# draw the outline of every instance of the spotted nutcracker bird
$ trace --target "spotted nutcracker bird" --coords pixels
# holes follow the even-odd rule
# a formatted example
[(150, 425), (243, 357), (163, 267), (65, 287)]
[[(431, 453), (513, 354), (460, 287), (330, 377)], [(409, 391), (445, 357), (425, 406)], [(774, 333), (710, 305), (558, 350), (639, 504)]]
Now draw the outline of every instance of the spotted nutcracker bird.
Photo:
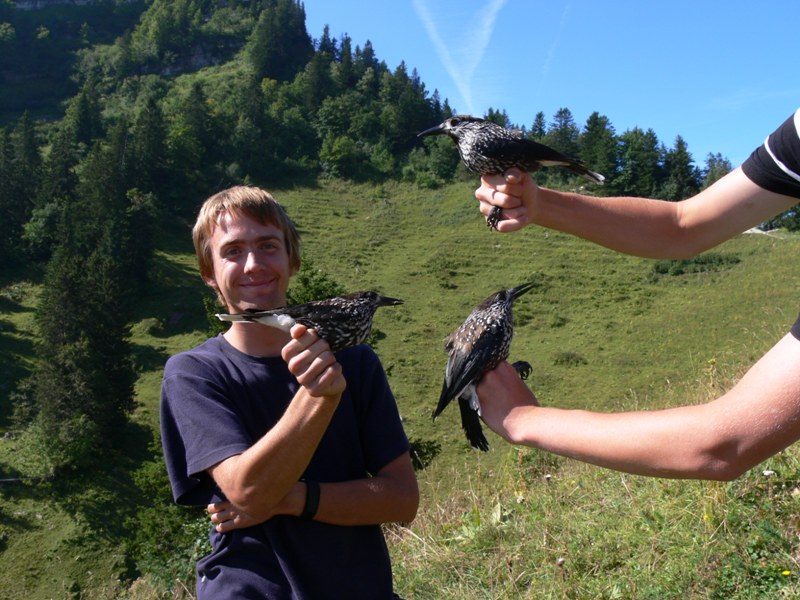
[[(445, 378), (438, 404), (433, 414), (433, 419), (437, 418), (454, 398), (458, 398), (463, 430), (472, 447), (485, 451), (489, 448), (479, 421), (480, 407), (475, 387), (483, 374), (491, 370), (508, 357), (513, 333), (512, 303), (536, 284), (529, 282), (513, 288), (500, 290), (480, 303), (460, 326), (445, 338), (445, 350), (448, 354)], [(529, 363), (520, 362), (513, 365), (524, 379), (531, 372)]]
[[(498, 175), (513, 167), (532, 173), (543, 167), (560, 166), (582, 176), (595, 183), (603, 184), (605, 177), (588, 169), (582, 161), (563, 154), (547, 146), (525, 138), (519, 130), (509, 130), (493, 122), (467, 115), (457, 115), (449, 118), (439, 125), (420, 132), (418, 136), (447, 134), (456, 142), (460, 156), (468, 169), (482, 175)], [(492, 229), (496, 229), (497, 224), (501, 219), (501, 207), (494, 207), (487, 218), (487, 224)]]
[(371, 330), (374, 315), (378, 307), (403, 304), (402, 300), (381, 295), (373, 291), (361, 291), (327, 299), (267, 310), (248, 309), (244, 313), (234, 314), (216, 314), (221, 321), (260, 323), (287, 331), (297, 322), (315, 330), (319, 337), (326, 340), (333, 352), (362, 343), (368, 336)]

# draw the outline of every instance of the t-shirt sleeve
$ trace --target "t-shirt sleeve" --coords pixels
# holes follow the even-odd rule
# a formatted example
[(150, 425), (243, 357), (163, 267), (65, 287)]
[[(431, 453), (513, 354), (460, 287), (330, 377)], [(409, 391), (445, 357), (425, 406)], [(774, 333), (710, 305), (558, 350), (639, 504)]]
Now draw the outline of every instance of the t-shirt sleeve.
[(792, 335), (797, 339), (800, 340), (800, 315), (797, 320), (793, 326), (791, 330)]
[(794, 197), (800, 198), (800, 108), (790, 117), (758, 147), (742, 165), (742, 169), (746, 176), (759, 186), (773, 192)]
[(361, 376), (359, 380), (359, 391), (362, 399), (359, 429), (365, 456), (367, 470), (374, 475), (390, 462), (410, 449), (410, 444), (404, 430), (395, 398), (391, 390), (383, 367), (372, 349), (365, 345), (357, 347), (360, 354)]
[(186, 356), (179, 355), (167, 361), (161, 393), (161, 415), (160, 419), (162, 442), (166, 464), (173, 490), (174, 499), (178, 504), (195, 505), (208, 503), (218, 492), (212, 479), (207, 473), (207, 469), (229, 457), (244, 452), (252, 443), (240, 420), (226, 403), (224, 391), (212, 381), (202, 375), (193, 360)]

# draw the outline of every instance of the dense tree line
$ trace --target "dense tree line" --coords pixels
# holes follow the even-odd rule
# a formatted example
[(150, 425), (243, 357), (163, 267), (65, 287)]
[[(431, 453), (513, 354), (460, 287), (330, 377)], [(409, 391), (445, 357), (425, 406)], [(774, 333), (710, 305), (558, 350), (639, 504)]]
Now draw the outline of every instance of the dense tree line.
[[(311, 185), (318, 176), (373, 182), (399, 177), (423, 187), (437, 187), (464, 175), (453, 143), (441, 137), (420, 141), (415, 134), (454, 113), (446, 100), (428, 91), (415, 70), (402, 63), (392, 70), (378, 58), (369, 40), (357, 46), (346, 34), (334, 39), (327, 28), (315, 40), (306, 32), (304, 4), (296, 0), (151, 0), (139, 16), (138, 24), (107, 44), (85, 44), (77, 49), (73, 79), (79, 85), (57, 122), (36, 122), (27, 112), (0, 131), (0, 261), (6, 265), (34, 263), (44, 266), (44, 290), (37, 315), (40, 336), (39, 367), (17, 392), (18, 418), (47, 441), (51, 468), (84, 464), (92, 456), (88, 449), (112, 441), (114, 429), (132, 409), (133, 371), (126, 339), (131, 303), (139, 286), (145, 285), (159, 215), (193, 215), (202, 198), (233, 183), (253, 183), (271, 187), (297, 182)], [(720, 155), (707, 156), (705, 168), (698, 168), (680, 135), (668, 148), (651, 129), (636, 128), (617, 134), (609, 118), (594, 112), (581, 127), (564, 107), (548, 121), (541, 111), (520, 133), (579, 158), (607, 177), (607, 185), (590, 189), (597, 194), (646, 196), (675, 200), (689, 196), (727, 172), (732, 166)], [(542, 184), (564, 188), (584, 185), (564, 170), (554, 169), (536, 174)], [(13, 44), (15, 29), (6, 21), (0, 23), (0, 44)], [(490, 109), (485, 117), (513, 128), (504, 111)]]

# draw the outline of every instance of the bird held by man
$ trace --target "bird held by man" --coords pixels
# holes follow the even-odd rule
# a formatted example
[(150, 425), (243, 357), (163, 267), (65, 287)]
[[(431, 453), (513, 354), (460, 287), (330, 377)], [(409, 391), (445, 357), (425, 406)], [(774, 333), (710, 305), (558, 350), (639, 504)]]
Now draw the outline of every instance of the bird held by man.
[[(479, 421), (480, 407), (475, 387), (484, 373), (491, 370), (508, 357), (513, 334), (512, 303), (535, 286), (535, 282), (529, 282), (513, 288), (500, 290), (487, 298), (477, 306), (460, 326), (445, 338), (445, 350), (448, 354), (445, 377), (439, 401), (433, 415), (435, 420), (454, 398), (458, 398), (461, 415), (462, 427), (471, 446), (486, 452), (489, 447)], [(530, 372), (530, 364), (518, 361), (514, 366), (524, 379)]]
[[(508, 129), (490, 121), (468, 115), (455, 115), (436, 126), (420, 132), (418, 136), (445, 134), (449, 136), (456, 142), (461, 159), (469, 170), (484, 175), (499, 175), (513, 167), (532, 173), (543, 167), (559, 166), (578, 174), (595, 183), (602, 184), (606, 178), (602, 175), (592, 171), (580, 160), (566, 155), (554, 149), (524, 137), (521, 131)], [(487, 224), (492, 229), (496, 229), (497, 224), (501, 219), (501, 207), (494, 207), (487, 218)]]
[(215, 315), (222, 321), (259, 323), (287, 331), (297, 322), (315, 330), (319, 337), (326, 340), (333, 352), (364, 342), (371, 330), (375, 312), (379, 307), (403, 304), (402, 300), (385, 296), (373, 291), (362, 291), (331, 298), (267, 310), (249, 309), (242, 313), (230, 314), (223, 313)]

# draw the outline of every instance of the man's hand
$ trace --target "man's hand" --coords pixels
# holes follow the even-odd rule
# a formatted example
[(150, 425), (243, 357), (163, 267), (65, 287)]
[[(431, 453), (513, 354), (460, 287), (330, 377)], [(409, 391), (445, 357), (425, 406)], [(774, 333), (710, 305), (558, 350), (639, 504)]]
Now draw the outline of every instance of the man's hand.
[(319, 337), (313, 329), (309, 329), (301, 324), (295, 324), (290, 332), (292, 338), (284, 347), (281, 352), (282, 358), (286, 361), (290, 371), (298, 381), (312, 396), (319, 397), (339, 398), (346, 388), (346, 383), (341, 368), (327, 342)]
[(248, 513), (238, 508), (228, 500), (209, 504), (207, 508), (211, 522), (219, 533), (226, 533), (233, 530), (245, 528), (261, 524), (275, 516), (281, 514), (299, 516), (304, 506), (306, 490), (304, 483), (296, 482), (286, 496), (269, 510), (260, 514)]
[(515, 168), (511, 168), (503, 175), (485, 176), (481, 178), (481, 187), (476, 190), (475, 195), (480, 202), (480, 211), (486, 218), (494, 207), (502, 208), (502, 220), (498, 221), (497, 231), (502, 232), (512, 232), (523, 228), (531, 222), (531, 216), (534, 206), (538, 187), (528, 174)]
[(246, 513), (237, 509), (233, 504), (227, 501), (215, 503), (207, 505), (207, 511), (210, 516), (211, 523), (215, 526), (215, 530), (220, 533), (226, 533), (235, 529), (246, 528), (260, 523)]
[(476, 390), (480, 401), (482, 418), (488, 427), (508, 441), (514, 441), (514, 428), (517, 418), (523, 416), (533, 407), (539, 406), (538, 400), (520, 377), (516, 370), (507, 362), (503, 361), (494, 369), (484, 374), (479, 382)]

